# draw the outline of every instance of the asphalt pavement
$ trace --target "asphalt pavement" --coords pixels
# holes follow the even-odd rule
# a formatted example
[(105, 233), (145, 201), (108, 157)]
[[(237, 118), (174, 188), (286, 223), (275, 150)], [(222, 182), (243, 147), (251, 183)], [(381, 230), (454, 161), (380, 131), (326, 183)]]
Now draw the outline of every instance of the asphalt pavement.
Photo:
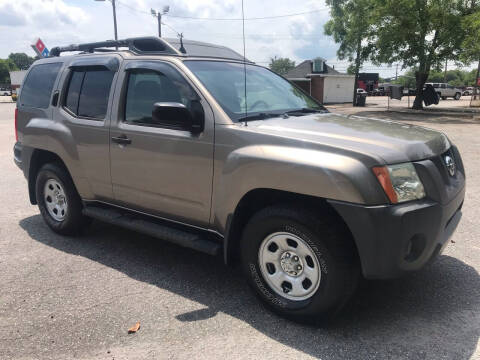
[[(13, 120), (14, 104), (0, 104), (0, 326), (0, 359), (244, 359), (248, 358), (269, 359), (480, 359), (480, 228), (480, 124), (474, 117), (397, 114), (367, 108), (355, 110), (359, 115), (403, 120), (444, 131), (459, 146), (469, 178), (463, 218), (449, 246), (436, 262), (419, 272), (398, 280), (364, 282), (346, 309), (334, 323), (325, 328), (304, 326), (282, 319), (266, 310), (250, 291), (238, 269), (227, 268), (220, 257), (215, 258), (115, 227), (97, 222), (81, 237), (64, 237), (54, 234), (43, 222), (36, 207), (29, 205), (26, 180), (13, 161), (14, 127)], [(131, 335), (126, 331), (138, 321), (142, 324), (139, 331)]]

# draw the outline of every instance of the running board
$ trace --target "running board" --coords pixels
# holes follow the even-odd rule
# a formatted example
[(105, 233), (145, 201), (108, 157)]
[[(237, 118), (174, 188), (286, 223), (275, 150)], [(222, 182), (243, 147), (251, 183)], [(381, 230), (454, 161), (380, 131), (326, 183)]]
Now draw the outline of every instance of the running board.
[(118, 226), (154, 237), (188, 248), (212, 255), (217, 255), (220, 250), (221, 245), (211, 240), (205, 239), (198, 234), (181, 230), (161, 224), (159, 224), (152, 220), (115, 209), (95, 206), (85, 206), (82, 212), (87, 216), (114, 225)]

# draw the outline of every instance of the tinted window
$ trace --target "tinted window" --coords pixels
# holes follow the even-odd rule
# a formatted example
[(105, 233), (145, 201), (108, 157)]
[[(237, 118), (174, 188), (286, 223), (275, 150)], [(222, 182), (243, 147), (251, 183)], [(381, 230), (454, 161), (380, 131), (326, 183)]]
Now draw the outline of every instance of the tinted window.
[(52, 63), (48, 64), (36, 65), (30, 70), (22, 88), (20, 103), (25, 106), (40, 108), (47, 108), (49, 105), (51, 94), (55, 80), (62, 65), (61, 63)]
[(81, 117), (85, 117), (95, 119), (104, 119), (107, 111), (109, 95), (114, 73), (107, 70), (96, 70), (81, 71), (74, 70), (71, 74), (64, 105), (67, 108), (73, 113)]
[(169, 123), (169, 119), (165, 119), (161, 123), (153, 121), (152, 116), (153, 105), (157, 102), (174, 102), (181, 103), (190, 108), (191, 101), (195, 98), (194, 92), (187, 83), (179, 78), (172, 79), (159, 72), (144, 70), (130, 71), (128, 79), (127, 91), (125, 105), (125, 121), (136, 124), (157, 126), (176, 125), (172, 123)]
[(85, 74), (80, 94), (78, 106), (78, 116), (91, 118), (102, 119), (105, 117), (107, 111), (109, 95), (114, 73), (107, 70), (103, 70), (101, 71), (87, 71)]

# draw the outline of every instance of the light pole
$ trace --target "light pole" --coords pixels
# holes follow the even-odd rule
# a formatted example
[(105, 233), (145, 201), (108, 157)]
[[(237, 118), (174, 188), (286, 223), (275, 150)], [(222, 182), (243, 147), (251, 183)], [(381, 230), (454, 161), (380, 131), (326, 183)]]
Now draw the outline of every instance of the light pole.
[[(115, 0), (110, 0), (112, 4), (113, 12), (114, 30), (114, 34), (115, 40), (118, 40), (117, 29), (116, 11)], [(105, 0), (94, 0), (97, 1), (107, 1)]]
[(159, 37), (161, 37), (161, 17), (169, 12), (169, 6), (164, 6), (162, 10), (162, 12), (151, 9), (151, 12), (152, 16), (157, 18), (158, 22), (158, 29)]

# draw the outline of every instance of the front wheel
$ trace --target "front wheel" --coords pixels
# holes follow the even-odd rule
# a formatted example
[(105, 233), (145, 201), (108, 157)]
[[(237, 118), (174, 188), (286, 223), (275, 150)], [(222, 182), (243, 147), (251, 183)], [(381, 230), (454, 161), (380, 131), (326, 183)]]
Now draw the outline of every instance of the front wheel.
[(243, 269), (251, 286), (262, 301), (274, 311), (287, 318), (301, 322), (316, 323), (327, 320), (337, 313), (347, 301), (356, 287), (359, 277), (358, 261), (350, 233), (339, 219), (327, 213), (316, 214), (286, 207), (275, 206), (264, 209), (254, 215), (245, 228), (241, 244)]
[(36, 184), (36, 198), (39, 209), (44, 220), (51, 229), (56, 232), (63, 235), (75, 235), (81, 232), (85, 226), (89, 225), (90, 219), (82, 215), (82, 203), (71, 178), (66, 169), (61, 165), (54, 163), (49, 163), (42, 166), (37, 175)]

